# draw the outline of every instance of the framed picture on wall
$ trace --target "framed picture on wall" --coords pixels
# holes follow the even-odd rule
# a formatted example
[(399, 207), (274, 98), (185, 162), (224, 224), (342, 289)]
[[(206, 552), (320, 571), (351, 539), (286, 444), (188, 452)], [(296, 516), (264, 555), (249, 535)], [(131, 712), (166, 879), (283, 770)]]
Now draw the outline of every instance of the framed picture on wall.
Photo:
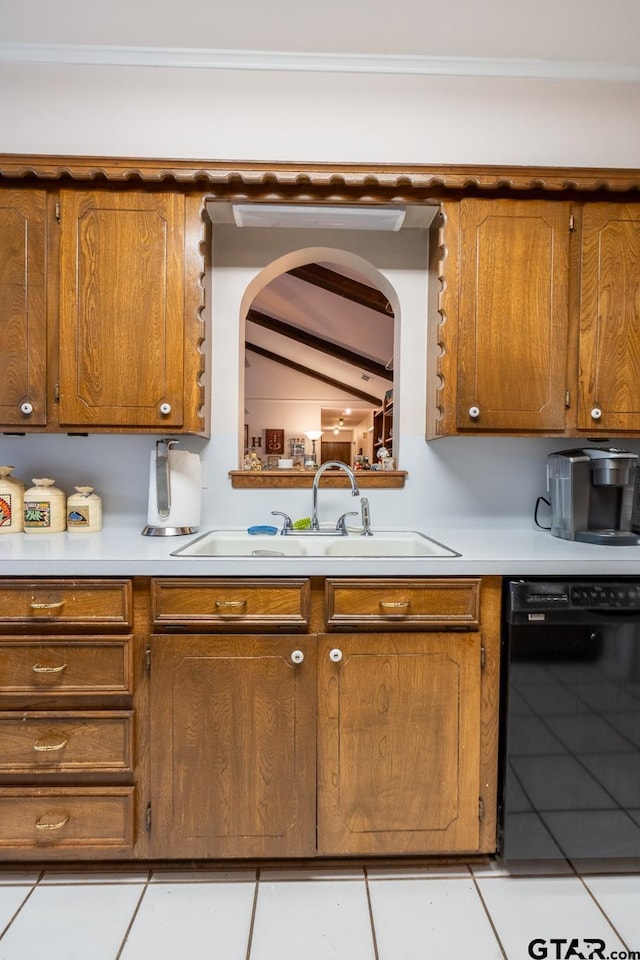
[(267, 428), (265, 431), (265, 451), (267, 455), (280, 455), (284, 454), (284, 429), (273, 429)]

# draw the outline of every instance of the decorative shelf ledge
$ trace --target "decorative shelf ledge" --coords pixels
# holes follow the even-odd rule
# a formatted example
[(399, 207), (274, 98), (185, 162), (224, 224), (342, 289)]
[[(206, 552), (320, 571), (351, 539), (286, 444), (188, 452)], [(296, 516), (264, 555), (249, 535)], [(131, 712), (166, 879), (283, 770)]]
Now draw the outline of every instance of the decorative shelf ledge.
[[(258, 489), (275, 488), (286, 489), (301, 488), (299, 489), (312, 488), (315, 471), (290, 469), (286, 470), (239, 471), (230, 471), (229, 474), (233, 489)], [(356, 471), (358, 486), (363, 489), (399, 489), (405, 486), (407, 471)], [(342, 471), (326, 471), (321, 477), (320, 487), (350, 487), (348, 479)]]

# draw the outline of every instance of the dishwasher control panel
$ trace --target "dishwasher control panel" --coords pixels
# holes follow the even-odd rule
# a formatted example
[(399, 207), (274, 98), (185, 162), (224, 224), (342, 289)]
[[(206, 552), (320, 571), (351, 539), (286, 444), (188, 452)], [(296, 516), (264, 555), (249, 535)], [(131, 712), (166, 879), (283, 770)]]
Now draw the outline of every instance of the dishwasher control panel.
[(512, 613), (539, 612), (551, 613), (555, 612), (600, 611), (640, 611), (640, 579), (558, 580), (543, 580), (528, 579), (508, 581), (508, 608)]
[(570, 594), (570, 600), (572, 608), (607, 609), (633, 609), (638, 607), (640, 602), (640, 586), (636, 584), (627, 584), (623, 583), (605, 584), (600, 583), (593, 585), (578, 584), (571, 587)]

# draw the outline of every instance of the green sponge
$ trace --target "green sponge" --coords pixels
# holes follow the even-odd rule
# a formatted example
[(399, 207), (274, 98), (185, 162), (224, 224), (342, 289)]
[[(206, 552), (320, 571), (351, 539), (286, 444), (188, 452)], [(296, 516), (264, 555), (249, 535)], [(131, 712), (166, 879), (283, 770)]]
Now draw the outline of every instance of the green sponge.
[(300, 530), (307, 529), (311, 529), (311, 520), (308, 516), (297, 520), (293, 522), (293, 529)]

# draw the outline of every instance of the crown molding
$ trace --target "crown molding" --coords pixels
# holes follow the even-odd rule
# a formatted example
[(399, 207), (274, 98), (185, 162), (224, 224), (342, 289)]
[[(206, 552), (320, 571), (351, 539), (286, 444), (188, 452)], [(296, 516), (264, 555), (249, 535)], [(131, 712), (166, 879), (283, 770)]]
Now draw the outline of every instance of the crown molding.
[(0, 63), (163, 67), (168, 68), (220, 70), (235, 70), (437, 76), (516, 78), (640, 83), (640, 64), (633, 64), (593, 61), (566, 61), (537, 59), (417, 56), (380, 54), (376, 55), (298, 52), (126, 46), (122, 45), (0, 43)]

